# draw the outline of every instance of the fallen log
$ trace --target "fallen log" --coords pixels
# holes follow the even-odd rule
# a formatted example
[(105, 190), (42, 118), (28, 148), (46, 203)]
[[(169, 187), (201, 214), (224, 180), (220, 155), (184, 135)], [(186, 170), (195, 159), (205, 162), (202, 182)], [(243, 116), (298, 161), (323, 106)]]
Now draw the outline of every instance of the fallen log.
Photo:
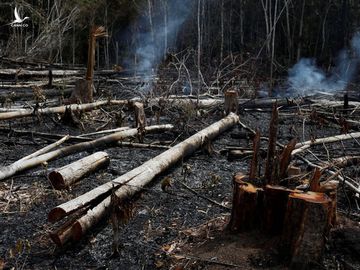
[[(12, 164), (5, 167), (0, 168), (0, 180), (3, 180), (14, 175), (19, 172), (26, 170), (39, 165), (45, 162), (58, 158), (70, 155), (71, 154), (81, 152), (89, 149), (93, 149), (98, 147), (102, 147), (114, 144), (119, 141), (127, 137), (132, 137), (137, 135), (138, 131), (137, 129), (129, 129), (95, 139), (90, 141), (78, 143), (78, 144), (68, 146), (49, 152), (28, 160), (26, 160), (20, 163), (16, 162)], [(157, 126), (150, 126), (145, 128), (146, 132), (154, 132), (172, 129), (174, 127), (171, 125), (161, 125)]]
[(49, 133), (39, 132), (28, 130), (20, 130), (14, 129), (0, 128), (0, 132), (4, 133), (8, 133), (8, 136), (13, 136), (13, 134), (15, 134), (19, 136), (26, 136), (30, 135), (32, 137), (37, 137), (55, 139), (61, 139), (66, 136), (68, 137), (66, 141), (82, 141), (80, 142), (86, 141), (90, 141), (93, 139), (91, 138), (79, 136), (75, 136), (59, 134), (53, 134)]
[(360, 194), (360, 187), (359, 183), (358, 183), (352, 179), (346, 176), (343, 177), (342, 175), (332, 170), (328, 169), (328, 168), (326, 165), (325, 167), (314, 163), (300, 156), (297, 156), (301, 159), (306, 162), (309, 166), (314, 168), (318, 168), (322, 170), (324, 169), (333, 176), (336, 176), (340, 181), (344, 183), (351, 189), (355, 192), (355, 193)]
[[(18, 78), (21, 77), (48, 77), (50, 71), (46, 70), (41, 70), (13, 69), (0, 69), (0, 76), (4, 77), (5, 76), (14, 76), (17, 74)], [(53, 69), (52, 71), (52, 75), (55, 76), (60, 77), (71, 76), (82, 75), (84, 71), (80, 70), (57, 70)]]
[(121, 127), (119, 128), (107, 130), (103, 130), (95, 132), (84, 134), (79, 135), (78, 137), (86, 137), (96, 135), (100, 135), (104, 134), (113, 133), (125, 130), (130, 129), (130, 127)]
[(14, 111), (10, 112), (0, 113), (0, 120), (6, 120), (37, 115), (55, 114), (58, 113), (62, 114), (65, 113), (66, 109), (73, 111), (88, 111), (96, 109), (102, 106), (111, 105), (123, 105), (128, 103), (128, 101), (122, 100), (104, 100), (95, 102), (83, 104), (77, 105), (79, 104), (74, 104), (66, 106), (62, 106), (46, 108), (41, 108), (36, 110), (30, 109), (26, 109)]
[(70, 136), (69, 135), (65, 135), (64, 137), (57, 141), (35, 152), (29, 155), (24, 157), (17, 161), (19, 163), (30, 159), (46, 153), (62, 144), (64, 142), (68, 140)]
[(314, 140), (304, 141), (306, 142), (297, 143), (295, 146), (295, 150), (293, 150), (291, 154), (295, 155), (315, 145), (317, 145), (327, 143), (332, 143), (347, 140), (360, 138), (360, 132), (356, 132), (352, 133), (341, 135), (332, 136), (323, 138), (319, 138)]
[(105, 152), (96, 152), (96, 153), (76, 161), (72, 163), (58, 169), (53, 170), (48, 174), (48, 178), (51, 182), (53, 187), (58, 190), (67, 188), (80, 179), (94, 171), (108, 165), (110, 161), (109, 155)]
[(231, 112), (228, 116), (197, 133), (175, 146), (127, 173), (72, 200), (58, 206), (50, 211), (48, 217), (51, 222), (57, 221), (79, 209), (92, 203), (101, 196), (108, 195), (105, 199), (93, 208), (88, 210), (87, 214), (76, 221), (73, 227), (73, 239), (78, 239), (92, 226), (102, 219), (109, 208), (111, 199), (111, 192), (113, 188), (119, 188), (114, 193), (121, 199), (131, 196), (142, 190), (143, 187), (148, 184), (158, 175), (163, 172), (183, 158), (191, 154), (202, 146), (205, 137), (212, 140), (221, 133), (232, 127), (239, 121), (239, 117)]
[[(5, 87), (1, 87), (2, 89), (1, 93), (0, 94), (0, 102), (3, 103), (7, 98), (13, 101), (19, 100), (23, 99), (28, 101), (34, 97), (34, 95), (31, 90), (30, 86), (16, 86), (19, 88), (15, 89), (14, 88), (7, 90), (3, 90), (9, 86)], [(62, 90), (58, 89), (44, 89), (43, 92), (44, 96), (48, 98), (56, 96), (62, 96), (60, 95), (68, 96), (72, 91), (72, 89), (68, 88)]]
[(127, 142), (119, 141), (118, 143), (117, 141), (117, 146), (122, 147), (139, 148), (159, 149), (168, 149), (172, 148), (170, 146), (155, 144), (150, 143), (150, 144), (139, 143), (131, 142)]

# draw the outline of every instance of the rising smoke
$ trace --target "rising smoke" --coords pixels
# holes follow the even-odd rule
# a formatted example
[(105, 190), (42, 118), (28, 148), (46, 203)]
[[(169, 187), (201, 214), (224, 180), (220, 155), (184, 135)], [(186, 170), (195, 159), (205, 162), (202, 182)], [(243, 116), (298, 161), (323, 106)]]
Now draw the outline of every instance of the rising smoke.
[(355, 34), (350, 43), (350, 49), (343, 49), (339, 54), (337, 58), (335, 67), (330, 72), (328, 75), (321, 69), (317, 67), (315, 59), (309, 58), (303, 58), (289, 70), (288, 84), (289, 86), (288, 92), (293, 96), (300, 95), (312, 95), (319, 91), (331, 93), (338, 91), (344, 90), (354, 77), (356, 71), (360, 60), (360, 34), (359, 32)]
[(168, 0), (164, 1), (154, 1), (154, 5), (152, 11), (152, 28), (151, 28), (148, 14), (138, 19), (136, 23), (139, 32), (137, 36), (137, 41), (134, 50), (137, 60), (135, 64), (134, 69), (144, 74), (144, 80), (150, 81), (150, 75), (156, 73), (158, 65), (164, 58), (167, 51), (171, 51), (176, 42), (177, 34), (192, 11), (193, 1), (189, 0)]

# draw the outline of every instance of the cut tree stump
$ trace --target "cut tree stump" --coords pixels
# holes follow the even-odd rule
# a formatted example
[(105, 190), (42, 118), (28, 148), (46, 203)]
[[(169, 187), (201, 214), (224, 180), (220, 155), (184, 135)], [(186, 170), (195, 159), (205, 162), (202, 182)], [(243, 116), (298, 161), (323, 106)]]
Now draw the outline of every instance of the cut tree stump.
[(265, 189), (264, 202), (264, 216), (263, 229), (268, 233), (274, 235), (279, 234), (283, 231), (283, 226), (288, 200), (289, 195), (295, 191), (281, 186), (276, 186), (266, 185)]
[(146, 117), (143, 103), (138, 102), (134, 102), (131, 104), (134, 110), (135, 118), (135, 123), (136, 127), (138, 130), (138, 139), (142, 144), (145, 135)]
[(261, 193), (262, 189), (257, 188), (251, 184), (244, 181), (246, 179), (245, 175), (241, 174), (236, 174), (233, 178), (233, 200), (231, 217), (230, 221), (228, 225), (228, 229), (232, 232), (241, 232), (250, 230), (259, 227), (259, 217), (261, 217), (259, 209), (261, 198), (263, 196), (259, 196), (259, 193)]
[(75, 87), (72, 93), (70, 98), (66, 101), (65, 102), (66, 104), (77, 103), (89, 103), (93, 102), (93, 82), (90, 78), (90, 80), (84, 79), (80, 79), (75, 82)]
[(305, 193), (290, 193), (287, 207), (282, 238), (282, 250), (290, 262), (290, 269), (311, 269), (311, 265), (320, 261), (324, 250), (326, 238), (329, 232), (331, 219), (331, 213), (333, 212), (331, 199), (325, 193), (309, 192)]
[(336, 181), (331, 181), (327, 182), (321, 183), (320, 188), (320, 192), (322, 192), (326, 194), (331, 199), (332, 203), (331, 210), (332, 210), (330, 224), (331, 226), (335, 226), (337, 222), (337, 194), (338, 182)]
[(83, 177), (100, 168), (108, 165), (110, 161), (108, 154), (105, 152), (96, 152), (96, 153), (76, 161), (72, 163), (60, 168), (53, 171), (49, 173), (48, 177), (52, 184), (55, 189), (64, 189), (69, 187)]
[(239, 102), (238, 100), (238, 96), (237, 92), (233, 90), (230, 90), (225, 93), (225, 112), (227, 116), (230, 112), (237, 113), (238, 111)]

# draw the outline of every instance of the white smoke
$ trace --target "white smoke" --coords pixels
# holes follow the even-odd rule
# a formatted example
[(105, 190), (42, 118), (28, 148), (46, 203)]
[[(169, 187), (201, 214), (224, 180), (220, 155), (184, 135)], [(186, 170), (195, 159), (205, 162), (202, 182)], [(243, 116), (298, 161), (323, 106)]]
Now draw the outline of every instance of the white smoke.
[[(143, 79), (147, 85), (145, 88), (149, 87), (151, 83), (151, 75), (155, 74), (158, 66), (165, 56), (165, 52), (173, 49), (176, 42), (177, 33), (183, 24), (191, 13), (193, 4), (192, 0), (168, 0), (166, 3), (166, 11), (160, 6), (153, 7), (152, 22), (152, 30), (149, 21), (149, 14), (147, 14), (143, 17), (138, 19), (137, 23), (140, 27), (138, 28), (140, 32), (137, 36), (137, 45), (133, 52), (136, 54), (137, 62), (134, 68), (136, 70), (143, 74)], [(167, 20), (165, 25), (164, 16), (165, 11), (167, 14)], [(160, 1), (155, 1), (159, 6)], [(165, 44), (167, 44), (167, 48), (165, 48)]]
[(287, 83), (289, 87), (288, 92), (292, 95), (312, 95), (318, 92), (327, 92), (332, 93), (338, 91), (344, 90), (353, 78), (358, 66), (360, 58), (360, 34), (359, 32), (355, 34), (350, 43), (350, 50), (345, 49), (340, 52), (337, 58), (336, 65), (330, 72), (330, 74), (326, 74), (323, 70), (316, 66), (316, 62), (315, 59), (309, 58), (303, 58), (288, 71), (289, 75)]

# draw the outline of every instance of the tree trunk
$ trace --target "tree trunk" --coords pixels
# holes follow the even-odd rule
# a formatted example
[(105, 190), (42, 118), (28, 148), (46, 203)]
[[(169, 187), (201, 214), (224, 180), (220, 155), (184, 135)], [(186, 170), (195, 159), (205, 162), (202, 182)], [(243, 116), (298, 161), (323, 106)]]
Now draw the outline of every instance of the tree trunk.
[(108, 165), (110, 161), (108, 154), (105, 152), (96, 152), (96, 153), (76, 161), (61, 168), (56, 169), (48, 174), (48, 178), (51, 182), (55, 189), (64, 189), (69, 187), (83, 177), (100, 168)]

